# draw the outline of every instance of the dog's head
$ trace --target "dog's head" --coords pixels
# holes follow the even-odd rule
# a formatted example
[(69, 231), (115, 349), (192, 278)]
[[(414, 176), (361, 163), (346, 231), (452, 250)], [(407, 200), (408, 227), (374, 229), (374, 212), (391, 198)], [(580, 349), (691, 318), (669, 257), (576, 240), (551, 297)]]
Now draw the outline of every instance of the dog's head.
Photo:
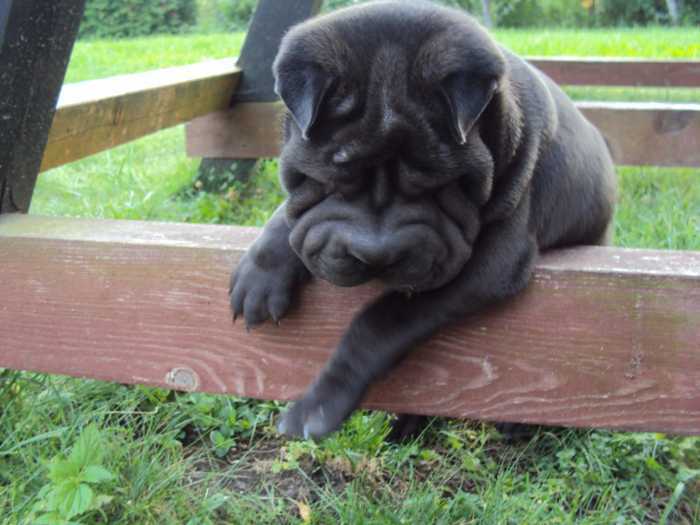
[(297, 25), (284, 38), (274, 66), (277, 92), (289, 110), (280, 162), (282, 182), (289, 194), (287, 207), (291, 246), (313, 274), (339, 285), (352, 286), (376, 277), (395, 289), (418, 290), (434, 289), (453, 279), (470, 257), (472, 245), (479, 230), (479, 209), (489, 198), (493, 184), (496, 143), (502, 142), (495, 127), (494, 111), (502, 111), (502, 96), (506, 64), (502, 53), (480, 26), (465, 14), (421, 2), (403, 1), (378, 1), (353, 7)]

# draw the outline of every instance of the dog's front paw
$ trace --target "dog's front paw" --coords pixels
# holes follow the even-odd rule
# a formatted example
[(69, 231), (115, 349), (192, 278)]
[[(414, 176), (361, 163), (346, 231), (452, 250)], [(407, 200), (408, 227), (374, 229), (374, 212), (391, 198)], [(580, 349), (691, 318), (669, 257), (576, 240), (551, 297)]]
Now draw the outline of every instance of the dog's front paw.
[(234, 320), (242, 315), (248, 328), (261, 323), (269, 319), (278, 322), (288, 311), (292, 303), (296, 289), (305, 276), (295, 265), (277, 266), (272, 269), (266, 269), (257, 264), (252, 256), (246, 254), (241, 260), (236, 270), (232, 273), (230, 285), (230, 302)]
[(340, 428), (342, 424), (358, 405), (361, 395), (348, 389), (335, 389), (323, 395), (314, 388), (302, 398), (293, 404), (282, 416), (278, 426), (278, 431), (286, 436), (316, 440)]

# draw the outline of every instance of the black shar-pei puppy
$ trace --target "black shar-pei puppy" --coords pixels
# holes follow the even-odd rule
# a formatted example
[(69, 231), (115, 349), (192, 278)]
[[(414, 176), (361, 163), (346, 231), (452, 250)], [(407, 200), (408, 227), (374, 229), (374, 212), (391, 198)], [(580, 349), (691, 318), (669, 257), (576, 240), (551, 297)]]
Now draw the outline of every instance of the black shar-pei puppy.
[(285, 314), (299, 285), (313, 275), (340, 286), (354, 286), (375, 278), (385, 283), (387, 292), (356, 316), (326, 366), (302, 398), (284, 414), (278, 429), (287, 435), (317, 438), (337, 429), (361, 401), (369, 385), (444, 325), (517, 294), (527, 286), (538, 253), (549, 248), (604, 242), (613, 212), (616, 188), (613, 163), (603, 138), (550, 79), (499, 45), (467, 14), (425, 2), (404, 0), (368, 2), (296, 25), (284, 38), (274, 65), (277, 92), (288, 109), (280, 162), (281, 181), (289, 195), (241, 261), (232, 278), (230, 298), (234, 316), (243, 315), (248, 326), (270, 319), (277, 321)]

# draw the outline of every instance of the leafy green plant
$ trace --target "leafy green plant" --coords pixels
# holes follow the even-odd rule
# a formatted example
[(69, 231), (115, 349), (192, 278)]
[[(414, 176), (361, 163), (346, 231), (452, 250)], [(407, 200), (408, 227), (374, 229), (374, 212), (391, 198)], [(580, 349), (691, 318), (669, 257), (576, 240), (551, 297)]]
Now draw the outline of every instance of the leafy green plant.
[(280, 450), (280, 456), (274, 460), (271, 466), (271, 472), (277, 473), (300, 468), (302, 459), (307, 458), (311, 461), (324, 461), (330, 457), (328, 454), (324, 454), (322, 450), (317, 443), (309, 440), (303, 441), (289, 441), (286, 446)]
[(114, 475), (103, 466), (104, 439), (96, 425), (91, 424), (82, 431), (68, 457), (54, 456), (49, 462), (47, 476), (49, 481), (38, 493), (39, 502), (34, 506), (35, 519), (31, 522), (37, 525), (77, 525), (82, 522), (75, 520), (91, 511), (98, 510), (112, 500), (111, 496), (96, 492), (96, 486), (114, 479)]
[(196, 16), (196, 7), (195, 0), (124, 0), (117, 2), (110, 0), (87, 0), (83, 19), (80, 26), (79, 37), (119, 38), (149, 35), (160, 33), (177, 33), (182, 32), (194, 25)]
[(666, 23), (669, 23), (669, 17), (666, 5), (664, 0), (598, 0), (595, 4), (595, 13), (598, 25), (605, 26), (631, 26)]
[(198, 189), (197, 184), (183, 192), (178, 203), (188, 210), (184, 218), (185, 222), (206, 223), (229, 223), (262, 226), (284, 198), (284, 194), (279, 184), (277, 174), (277, 162), (273, 160), (266, 160), (258, 163), (253, 173), (246, 181), (231, 180), (213, 192)]
[(683, 24), (694, 25), (700, 24), (700, 0), (683, 0), (681, 3), (681, 20)]
[[(628, 26), (635, 26), (655, 24), (670, 24), (670, 18), (665, 0), (496, 0), (490, 0), (491, 17), (497, 27), (535, 27)], [(681, 4), (681, 21), (685, 24), (697, 24), (700, 20), (700, 0), (684, 0)], [(468, 11), (478, 18), (482, 16), (482, 0), (435, 0), (441, 3)], [(327, 11), (358, 3), (358, 0), (326, 0), (324, 7)]]
[(251, 440), (271, 424), (272, 416), (279, 411), (278, 404), (273, 402), (259, 403), (232, 397), (207, 394), (189, 394), (179, 401), (180, 406), (191, 418), (192, 431), (200, 435), (207, 436), (216, 456), (223, 457), (236, 445), (239, 440)]
[(203, 31), (210, 31), (214, 30), (223, 31), (230, 31), (233, 29), (244, 29), (249, 23), (257, 4), (257, 0), (197, 0), (197, 22), (198, 30)]
[(332, 455), (344, 455), (354, 462), (361, 461), (364, 456), (379, 456), (387, 447), (386, 437), (390, 431), (390, 420), (389, 415), (383, 412), (357, 411), (344, 425), (344, 432), (333, 434), (324, 440), (322, 444), (324, 449)]

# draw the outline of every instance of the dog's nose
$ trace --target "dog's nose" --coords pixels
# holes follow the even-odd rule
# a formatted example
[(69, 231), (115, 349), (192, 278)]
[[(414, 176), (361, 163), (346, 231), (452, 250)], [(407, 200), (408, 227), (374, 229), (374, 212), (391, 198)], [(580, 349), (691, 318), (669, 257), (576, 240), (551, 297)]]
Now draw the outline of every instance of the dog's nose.
[(397, 261), (399, 254), (394, 250), (390, 249), (380, 243), (373, 244), (367, 243), (363, 243), (347, 247), (348, 254), (355, 258), (373, 270), (380, 270), (393, 264)]

